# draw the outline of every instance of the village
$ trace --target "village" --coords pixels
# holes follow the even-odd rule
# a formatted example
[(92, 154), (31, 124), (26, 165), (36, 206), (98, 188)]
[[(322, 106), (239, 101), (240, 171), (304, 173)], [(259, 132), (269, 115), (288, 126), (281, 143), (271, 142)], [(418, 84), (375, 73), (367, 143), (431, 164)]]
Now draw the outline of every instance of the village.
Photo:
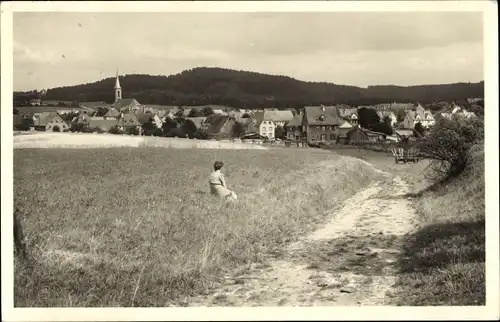
[[(92, 133), (179, 137), (192, 139), (237, 140), (257, 144), (268, 144), (303, 147), (340, 144), (345, 145), (360, 145), (372, 143), (386, 143), (417, 140), (425, 137), (425, 133), (435, 124), (437, 117), (450, 118), (454, 115), (461, 115), (467, 118), (478, 117), (475, 113), (453, 102), (439, 102), (441, 107), (439, 111), (433, 112), (419, 103), (392, 103), (372, 105), (350, 106), (344, 104), (334, 105), (305, 106), (300, 110), (293, 109), (279, 110), (275, 108), (249, 109), (238, 109), (226, 106), (214, 105), (190, 106), (173, 106), (142, 104), (134, 98), (123, 98), (119, 76), (117, 71), (114, 89), (115, 102), (111, 105), (104, 102), (90, 102), (43, 100), (43, 90), (38, 97), (30, 100), (29, 106), (14, 107), (13, 130), (23, 131), (81, 132)], [(483, 98), (468, 98), (469, 104), (478, 104)]]

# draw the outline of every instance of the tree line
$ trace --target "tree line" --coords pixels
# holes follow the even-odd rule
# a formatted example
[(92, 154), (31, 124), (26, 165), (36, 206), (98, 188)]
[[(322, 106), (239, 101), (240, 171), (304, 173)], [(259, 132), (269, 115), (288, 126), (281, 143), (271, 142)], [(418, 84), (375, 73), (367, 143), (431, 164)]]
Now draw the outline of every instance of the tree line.
[[(484, 97), (484, 82), (413, 86), (371, 86), (365, 88), (322, 82), (309, 82), (301, 81), (285, 76), (273, 75), (219, 68), (199, 67), (168, 76), (156, 76), (141, 74), (124, 75), (120, 80), (125, 97), (133, 97), (143, 104), (174, 105), (199, 105), (214, 104), (253, 109), (265, 107), (275, 107), (279, 109), (290, 108), (299, 109), (306, 105), (333, 104), (365, 105), (394, 102), (414, 102), (426, 103), (442, 101), (460, 101), (470, 97)], [(104, 101), (111, 104), (114, 100), (113, 88), (115, 79), (111, 77), (92, 83), (48, 89), (42, 99), (46, 100), (76, 101)], [(14, 92), (14, 101), (26, 101), (38, 94), (33, 92)]]

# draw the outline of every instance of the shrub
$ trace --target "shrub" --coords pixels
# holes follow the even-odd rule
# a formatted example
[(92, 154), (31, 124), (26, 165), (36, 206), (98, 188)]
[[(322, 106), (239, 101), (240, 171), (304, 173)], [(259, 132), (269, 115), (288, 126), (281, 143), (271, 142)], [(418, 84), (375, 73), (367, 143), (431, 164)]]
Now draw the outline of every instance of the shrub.
[(52, 131), (55, 132), (61, 132), (61, 130), (59, 126), (55, 125), (54, 127), (53, 125)]
[(162, 129), (158, 128), (156, 128), (152, 133), (153, 136), (157, 136), (160, 137), (164, 134), (163, 133)]
[(134, 127), (129, 127), (126, 129), (126, 133), (130, 135), (138, 135), (139, 133), (139, 129), (138, 131), (137, 127), (133, 126)]
[(478, 142), (484, 139), (484, 124), (482, 120), (478, 118), (473, 118), (469, 119), (457, 115), (450, 119), (442, 118), (438, 120), (430, 132), (427, 138), (418, 144), (418, 147), (422, 156), (431, 159), (430, 167), (432, 171), (432, 180), (444, 180), (453, 178), (461, 174), (468, 165), (470, 158), (471, 147)]
[(202, 130), (198, 130), (195, 137), (198, 139), (207, 140), (211, 137), (209, 135), (206, 131)]
[(115, 126), (111, 127), (108, 131), (108, 133), (113, 134), (121, 134), (121, 132), (118, 128), (117, 126)]

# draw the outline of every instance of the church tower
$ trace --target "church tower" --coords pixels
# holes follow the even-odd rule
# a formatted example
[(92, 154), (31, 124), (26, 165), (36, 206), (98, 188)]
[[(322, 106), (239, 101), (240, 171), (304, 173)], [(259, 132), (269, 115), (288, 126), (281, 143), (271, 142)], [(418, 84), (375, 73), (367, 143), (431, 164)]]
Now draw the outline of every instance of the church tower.
[(116, 80), (114, 88), (115, 96), (115, 104), (118, 100), (122, 99), (122, 91), (119, 80), (118, 71), (118, 69), (116, 75)]

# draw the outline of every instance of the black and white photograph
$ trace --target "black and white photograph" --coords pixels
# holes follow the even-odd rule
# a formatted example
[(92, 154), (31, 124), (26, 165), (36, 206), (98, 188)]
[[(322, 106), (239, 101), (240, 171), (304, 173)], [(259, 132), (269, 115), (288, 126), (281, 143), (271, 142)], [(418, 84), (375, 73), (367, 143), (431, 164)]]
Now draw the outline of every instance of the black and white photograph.
[[(9, 309), (6, 321), (18, 321), (13, 315), (27, 308), (52, 309), (53, 316), (29, 316), (29, 320), (60, 320), (55, 309), (68, 308), (63, 320), (100, 319), (98, 311), (85, 316), (83, 308), (183, 308), (184, 313), (206, 308), (274, 308), (289, 320), (294, 308), (323, 308), (324, 319), (338, 319), (340, 310), (368, 318), (383, 317), (382, 311), (371, 317), (367, 307), (386, 308), (388, 319), (391, 307), (447, 309), (433, 317), (450, 317), (470, 309), (470, 316), (498, 319), (498, 202), (498, 145), (498, 49), (496, 1), (443, 1), (423, 2), (408, 1), (364, 2), (360, 1), (234, 2), (91, 2), (22, 2), (2, 3), (2, 311)], [(138, 313), (132, 317), (123, 310), (119, 319), (154, 318)], [(252, 313), (240, 313), (230, 319), (250, 319)], [(418, 318), (413, 314), (398, 313), (401, 319)], [(216, 312), (197, 319), (217, 319)]]

